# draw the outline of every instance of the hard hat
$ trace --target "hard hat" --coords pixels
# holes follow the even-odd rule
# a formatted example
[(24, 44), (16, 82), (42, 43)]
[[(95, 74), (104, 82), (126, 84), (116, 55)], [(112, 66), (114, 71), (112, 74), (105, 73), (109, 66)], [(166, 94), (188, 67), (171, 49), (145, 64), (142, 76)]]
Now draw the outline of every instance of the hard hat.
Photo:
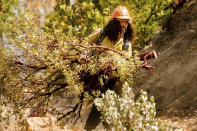
[(118, 6), (118, 8), (117, 6), (112, 14), (112, 18), (111, 16), (112, 20), (113, 18), (122, 19), (126, 19), (130, 20), (131, 18), (129, 15), (129, 13), (127, 9), (125, 8), (127, 7), (122, 6)]

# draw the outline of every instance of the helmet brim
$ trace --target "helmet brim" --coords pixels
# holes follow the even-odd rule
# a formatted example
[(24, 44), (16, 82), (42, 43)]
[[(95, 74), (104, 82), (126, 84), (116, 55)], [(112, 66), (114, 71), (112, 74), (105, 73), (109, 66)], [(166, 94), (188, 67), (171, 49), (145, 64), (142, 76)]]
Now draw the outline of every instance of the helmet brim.
[(118, 19), (122, 19), (131, 20), (131, 17), (127, 16), (118, 16), (114, 18)]

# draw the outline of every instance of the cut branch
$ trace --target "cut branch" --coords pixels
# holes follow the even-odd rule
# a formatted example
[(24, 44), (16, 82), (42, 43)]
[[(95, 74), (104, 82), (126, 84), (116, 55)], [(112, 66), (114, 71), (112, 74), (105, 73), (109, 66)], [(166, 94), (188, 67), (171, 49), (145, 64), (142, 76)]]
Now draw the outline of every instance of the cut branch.
[(23, 63), (19, 61), (15, 61), (14, 64), (18, 65), (22, 65), (30, 68), (38, 70), (47, 69), (49, 67), (46, 66), (40, 67), (32, 65), (30, 65)]

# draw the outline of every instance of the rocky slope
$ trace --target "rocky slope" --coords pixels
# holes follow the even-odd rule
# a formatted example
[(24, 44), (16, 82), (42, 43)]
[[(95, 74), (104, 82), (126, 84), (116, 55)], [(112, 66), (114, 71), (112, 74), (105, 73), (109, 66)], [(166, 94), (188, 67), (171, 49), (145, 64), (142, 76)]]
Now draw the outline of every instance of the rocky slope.
[(147, 90), (150, 95), (155, 97), (156, 104), (159, 116), (167, 117), (172, 120), (176, 119), (178, 122), (187, 121), (183, 122), (186, 127), (190, 129), (197, 130), (197, 0), (191, 0), (184, 4), (183, 8), (177, 9), (176, 13), (169, 16), (163, 26), (154, 37), (153, 41), (151, 42), (152, 46), (148, 50), (153, 49), (157, 51), (158, 55), (158, 59), (150, 61), (152, 66), (153, 64), (156, 68), (156, 71), (148, 71), (141, 69), (135, 74), (136, 78), (135, 87), (137, 87), (136, 92), (137, 92), (141, 89)]

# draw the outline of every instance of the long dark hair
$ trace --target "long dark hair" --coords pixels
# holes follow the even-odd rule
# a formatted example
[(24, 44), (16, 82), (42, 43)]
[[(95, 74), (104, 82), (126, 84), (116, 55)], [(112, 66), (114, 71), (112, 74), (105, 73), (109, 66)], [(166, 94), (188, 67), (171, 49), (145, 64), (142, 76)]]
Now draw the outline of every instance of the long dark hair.
[[(118, 36), (121, 32), (121, 27), (120, 22), (116, 19), (112, 19), (104, 28), (103, 30), (105, 34), (105, 36), (107, 36), (108, 37), (110, 41), (115, 42), (118, 40)], [(126, 30), (124, 34), (124, 42), (127, 41), (132, 41), (134, 37), (134, 31), (132, 26), (131, 23), (128, 23), (127, 29)]]

